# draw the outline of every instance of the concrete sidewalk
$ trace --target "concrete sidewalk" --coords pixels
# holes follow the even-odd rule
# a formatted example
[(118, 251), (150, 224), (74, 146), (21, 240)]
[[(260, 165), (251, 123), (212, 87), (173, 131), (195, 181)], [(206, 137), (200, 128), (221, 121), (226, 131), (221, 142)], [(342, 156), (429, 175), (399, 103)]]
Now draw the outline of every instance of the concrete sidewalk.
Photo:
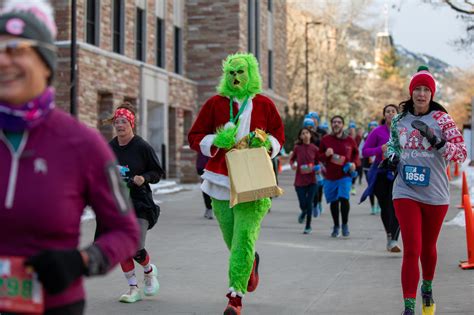
[[(291, 170), (280, 175), (280, 184), (287, 193), (275, 200), (271, 212), (265, 218), (257, 248), (261, 257), (260, 274), (260, 285), (254, 293), (247, 294), (243, 300), (243, 314), (257, 315), (342, 314), (401, 314), (402, 302), (400, 276), (401, 254), (388, 253), (385, 248), (386, 240), (380, 216), (370, 216), (369, 202), (357, 205), (361, 193), (365, 186), (357, 186), (358, 194), (351, 199), (351, 210), (349, 222), (351, 237), (347, 239), (334, 239), (330, 237), (332, 221), (327, 204), (323, 215), (313, 221), (313, 234), (302, 235), (304, 226), (297, 223), (298, 207), (296, 194), (292, 185), (294, 176)], [(148, 234), (147, 249), (159, 269), (161, 289), (159, 295), (131, 305), (118, 303), (118, 297), (127, 290), (127, 284), (119, 267), (106, 277), (87, 280), (88, 305), (87, 314), (204, 314), (222, 314), (226, 304), (228, 253), (220, 234), (216, 221), (203, 219), (204, 208), (200, 191), (195, 190), (159, 196), (162, 212), (157, 226)], [(458, 267), (458, 261), (466, 258), (466, 241), (464, 229), (456, 226), (444, 226), (438, 244), (438, 263), (434, 292), (439, 314), (474, 314), (474, 270), (464, 271)], [(83, 243), (93, 238), (94, 221), (83, 224)], [(460, 203), (460, 191), (453, 187), (451, 205)], [(449, 210), (446, 222), (460, 211), (453, 206)], [(137, 271), (141, 279), (141, 266)], [(417, 315), (421, 307), (418, 300)]]

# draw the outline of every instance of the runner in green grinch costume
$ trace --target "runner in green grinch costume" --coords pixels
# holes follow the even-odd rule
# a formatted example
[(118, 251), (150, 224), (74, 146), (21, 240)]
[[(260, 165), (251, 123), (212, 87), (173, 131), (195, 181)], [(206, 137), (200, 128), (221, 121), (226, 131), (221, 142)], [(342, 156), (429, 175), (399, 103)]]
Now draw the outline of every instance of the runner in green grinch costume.
[(260, 94), (262, 84), (256, 58), (251, 54), (237, 53), (226, 58), (223, 63), (223, 73), (218, 89), (219, 95), (212, 96), (203, 106), (190, 131), (188, 138), (191, 148), (211, 157), (202, 176), (203, 180), (202, 190), (211, 196), (213, 209), (221, 230), (225, 243), (230, 251), (229, 266), (229, 291), (227, 295), (229, 302), (223, 314), (228, 315), (241, 314), (242, 298), (246, 292), (255, 291), (259, 281), (258, 273), (259, 257), (255, 250), (255, 243), (259, 235), (261, 222), (271, 206), (270, 198), (266, 198), (251, 202), (240, 203), (231, 208), (229, 204), (230, 194), (230, 187), (225, 157), (225, 153), (234, 148), (255, 147), (265, 146), (273, 157), (279, 152), (284, 141), (284, 127), (275, 105), (270, 99)]

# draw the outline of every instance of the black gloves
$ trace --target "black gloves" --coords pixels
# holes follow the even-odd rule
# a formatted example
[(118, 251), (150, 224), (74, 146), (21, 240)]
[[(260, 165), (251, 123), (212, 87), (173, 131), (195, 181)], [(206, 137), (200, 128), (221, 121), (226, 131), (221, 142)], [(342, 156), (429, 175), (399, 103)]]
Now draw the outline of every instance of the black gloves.
[(413, 120), (415, 121), (412, 121), (411, 125), (414, 129), (418, 130), (423, 137), (425, 137), (432, 147), (434, 147), (439, 150), (439, 149), (443, 147), (445, 143), (445, 140), (441, 140), (436, 136), (433, 133), (430, 129), (427, 124), (422, 121), (418, 120)]
[(45, 289), (50, 294), (56, 294), (62, 292), (71, 285), (71, 283), (83, 275), (90, 275), (105, 274), (109, 267), (108, 261), (99, 247), (95, 245), (90, 245), (85, 251), (88, 257), (88, 266), (85, 265), (81, 254), (77, 249), (65, 250), (45, 250), (36, 255), (31, 257), (26, 260), (25, 265), (33, 267)]
[(378, 168), (384, 169), (389, 171), (393, 171), (395, 172), (400, 161), (399, 157), (397, 155), (393, 154), (391, 156), (385, 159), (379, 164)]
[(50, 294), (56, 294), (61, 292), (67, 288), (74, 281), (86, 272), (86, 267), (83, 262), (82, 256), (78, 250), (75, 249), (71, 250), (45, 250), (36, 255), (31, 257), (26, 260), (25, 265), (33, 267), (45, 289)]

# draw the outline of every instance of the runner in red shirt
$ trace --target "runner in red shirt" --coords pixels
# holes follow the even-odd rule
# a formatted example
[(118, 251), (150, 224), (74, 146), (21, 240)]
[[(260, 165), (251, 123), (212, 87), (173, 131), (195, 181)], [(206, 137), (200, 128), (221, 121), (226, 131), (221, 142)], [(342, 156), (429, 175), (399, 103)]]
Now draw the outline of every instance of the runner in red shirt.
[[(320, 160), (324, 163), (326, 170), (325, 175), (324, 192), (327, 202), (330, 203), (331, 212), (334, 223), (333, 230), (331, 234), (332, 237), (338, 237), (340, 228), (342, 228), (342, 234), (345, 238), (349, 236), (348, 218), (350, 207), (349, 199), (352, 181), (352, 177), (357, 176), (356, 167), (356, 162), (358, 159), (358, 147), (354, 140), (349, 136), (344, 133), (344, 120), (342, 116), (337, 115), (331, 118), (331, 124), (332, 132), (322, 138), (320, 146)], [(341, 212), (342, 220), (342, 226), (339, 225), (339, 212)]]

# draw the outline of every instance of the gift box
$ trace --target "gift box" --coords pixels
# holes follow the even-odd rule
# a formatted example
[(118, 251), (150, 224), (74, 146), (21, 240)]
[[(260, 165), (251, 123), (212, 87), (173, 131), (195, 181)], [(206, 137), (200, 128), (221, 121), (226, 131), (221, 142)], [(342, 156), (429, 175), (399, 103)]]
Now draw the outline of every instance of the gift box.
[(275, 175), (270, 157), (263, 146), (258, 148), (253, 148), (237, 150), (232, 150), (226, 153), (226, 161), (230, 184), (230, 206), (233, 207), (237, 204), (245, 202), (253, 201), (269, 197), (276, 197), (282, 195), (283, 191), (277, 184)]

